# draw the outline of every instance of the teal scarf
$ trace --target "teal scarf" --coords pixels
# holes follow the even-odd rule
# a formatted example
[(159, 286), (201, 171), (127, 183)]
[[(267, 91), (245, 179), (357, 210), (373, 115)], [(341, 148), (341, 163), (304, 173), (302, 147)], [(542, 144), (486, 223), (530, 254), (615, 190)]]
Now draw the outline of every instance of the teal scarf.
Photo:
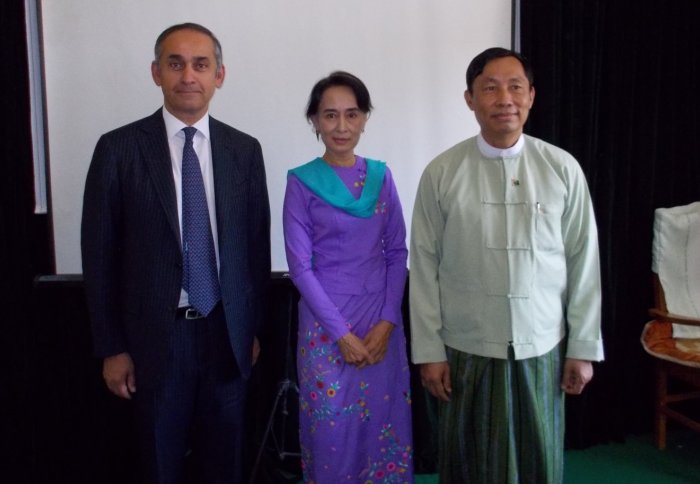
[(288, 171), (288, 174), (293, 174), (308, 188), (323, 200), (332, 206), (340, 209), (353, 216), (364, 218), (369, 218), (374, 214), (376, 205), (383, 183), (386, 166), (384, 162), (366, 159), (367, 169), (367, 174), (364, 187), (359, 198), (355, 199), (343, 182), (333, 169), (322, 158), (316, 158), (310, 162)]

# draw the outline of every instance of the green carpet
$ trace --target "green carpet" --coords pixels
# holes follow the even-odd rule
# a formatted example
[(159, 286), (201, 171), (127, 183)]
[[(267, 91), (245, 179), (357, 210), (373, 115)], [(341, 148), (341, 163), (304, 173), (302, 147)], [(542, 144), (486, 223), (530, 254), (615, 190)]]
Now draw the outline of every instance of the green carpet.
[(619, 443), (596, 446), (583, 450), (573, 450), (565, 452), (565, 484), (628, 484), (676, 484), (700, 482), (700, 466), (697, 461), (700, 454), (700, 435), (686, 430), (677, 430), (669, 433), (666, 450), (662, 451), (657, 450), (650, 435), (628, 437), (624, 444)]
[[(700, 434), (684, 430), (678, 430), (669, 433), (667, 449), (661, 452), (654, 447), (651, 435), (635, 436), (628, 437), (625, 442), (596, 446), (583, 450), (571, 450), (565, 452), (565, 471), (564, 484), (677, 484), (700, 483), (700, 466), (697, 461), (700, 456)], [(438, 480), (436, 475), (416, 475), (415, 484), (437, 484)]]

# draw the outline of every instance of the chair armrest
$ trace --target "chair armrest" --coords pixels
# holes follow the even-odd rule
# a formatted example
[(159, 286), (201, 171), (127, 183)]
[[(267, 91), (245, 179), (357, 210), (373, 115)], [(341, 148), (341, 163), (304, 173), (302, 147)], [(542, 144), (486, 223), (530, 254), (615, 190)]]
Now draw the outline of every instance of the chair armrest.
[(656, 308), (649, 309), (649, 314), (653, 317), (660, 320), (666, 321), (677, 324), (682, 324), (692, 326), (700, 326), (700, 319), (692, 318), (673, 314), (660, 310)]

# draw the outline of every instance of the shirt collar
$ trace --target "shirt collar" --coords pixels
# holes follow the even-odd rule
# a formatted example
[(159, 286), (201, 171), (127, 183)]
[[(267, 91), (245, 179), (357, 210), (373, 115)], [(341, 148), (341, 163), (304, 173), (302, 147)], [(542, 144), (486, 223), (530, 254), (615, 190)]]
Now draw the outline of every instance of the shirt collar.
[[(164, 106), (162, 111), (168, 139), (171, 139), (180, 133), (182, 129), (188, 126), (169, 112)], [(207, 111), (204, 116), (195, 123), (192, 126), (207, 139), (209, 139), (209, 116)], [(184, 137), (184, 134), (180, 135)]]
[(481, 133), (479, 133), (477, 137), (477, 143), (480, 151), (486, 158), (504, 158), (515, 157), (521, 152), (524, 146), (524, 136), (521, 134), (516, 143), (512, 146), (506, 149), (498, 148), (492, 146), (486, 142)]

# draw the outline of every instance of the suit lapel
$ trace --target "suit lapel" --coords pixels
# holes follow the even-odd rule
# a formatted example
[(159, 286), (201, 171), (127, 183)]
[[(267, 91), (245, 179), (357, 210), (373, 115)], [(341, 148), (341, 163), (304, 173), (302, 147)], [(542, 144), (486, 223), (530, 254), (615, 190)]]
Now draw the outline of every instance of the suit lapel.
[(142, 128), (142, 135), (139, 139), (140, 148), (143, 155), (145, 164), (172, 230), (175, 238), (181, 245), (180, 227), (177, 209), (177, 203), (169, 147), (162, 112), (158, 111), (146, 119)]

